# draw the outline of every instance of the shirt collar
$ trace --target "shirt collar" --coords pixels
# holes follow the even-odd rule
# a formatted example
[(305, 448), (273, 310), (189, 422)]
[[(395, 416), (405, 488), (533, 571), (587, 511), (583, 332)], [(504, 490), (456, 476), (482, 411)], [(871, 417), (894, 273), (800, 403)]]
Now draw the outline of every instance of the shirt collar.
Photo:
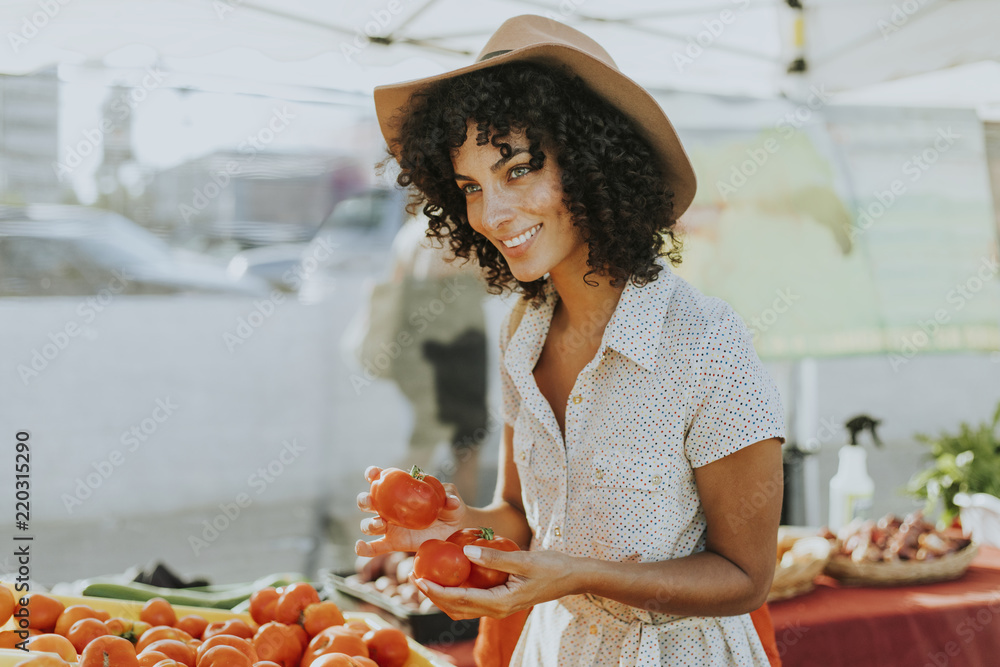
[[(656, 369), (669, 300), (676, 283), (676, 275), (672, 272), (670, 262), (660, 256), (655, 262), (662, 268), (656, 279), (638, 287), (629, 279), (613, 314), (606, 327), (601, 347), (609, 347), (649, 371)], [(529, 308), (524, 319), (531, 319), (536, 326), (526, 328), (540, 333), (540, 340), (536, 342), (535, 357), (533, 364), (539, 354), (558, 295), (550, 279), (546, 279), (544, 290), (545, 301), (537, 309)]]
[[(595, 359), (598, 363), (607, 347), (628, 358), (647, 371), (656, 370), (669, 301), (677, 279), (664, 259), (657, 259), (662, 269), (657, 278), (640, 288), (628, 282), (603, 335), (601, 347)], [(534, 381), (533, 369), (541, 353), (558, 296), (549, 278), (545, 284), (544, 299), (537, 307), (529, 304), (513, 337), (509, 340), (504, 357), (504, 364), (520, 396), (539, 422), (545, 426), (556, 441), (561, 443), (562, 437), (555, 417)]]
[(623, 291), (616, 309), (605, 330), (603, 343), (634, 362), (648, 371), (656, 370), (670, 297), (675, 286), (676, 275), (671, 271), (670, 264), (663, 258), (658, 258), (657, 262), (662, 268), (656, 279), (638, 287), (630, 280)]

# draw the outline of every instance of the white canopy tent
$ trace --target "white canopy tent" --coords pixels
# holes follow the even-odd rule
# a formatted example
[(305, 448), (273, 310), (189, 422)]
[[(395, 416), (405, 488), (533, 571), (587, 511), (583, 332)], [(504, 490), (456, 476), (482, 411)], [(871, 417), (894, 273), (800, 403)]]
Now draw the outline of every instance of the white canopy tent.
[(378, 83), (425, 75), (466, 63), (502, 20), (525, 12), (547, 15), (584, 29), (608, 49), (623, 70), (648, 88), (708, 90), (724, 94), (771, 95), (811, 84), (841, 90), (962, 64), (1000, 57), (1000, 5), (990, 0), (664, 0), (483, 0), (473, 3), (450, 0), (144, 0), (8, 0), (0, 5), (0, 32), (7, 43), (0, 51), (0, 73), (23, 74), (57, 63), (96, 63), (122, 48), (139, 46), (153, 50), (170, 69), (243, 76), (250, 65), (259, 76), (316, 88), (367, 92)]

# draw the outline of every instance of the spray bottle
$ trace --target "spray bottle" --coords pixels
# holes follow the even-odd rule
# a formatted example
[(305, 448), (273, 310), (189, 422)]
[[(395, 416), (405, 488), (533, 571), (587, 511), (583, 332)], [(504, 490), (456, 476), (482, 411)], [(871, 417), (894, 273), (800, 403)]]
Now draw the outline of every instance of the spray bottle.
[(867, 472), (866, 451), (858, 444), (858, 433), (868, 429), (876, 446), (883, 446), (876, 433), (876, 427), (881, 422), (866, 415), (860, 415), (847, 421), (845, 425), (850, 433), (850, 443), (839, 450), (839, 469), (830, 481), (829, 512), (829, 529), (835, 533), (841, 527), (856, 518), (870, 519), (874, 492), (874, 482)]

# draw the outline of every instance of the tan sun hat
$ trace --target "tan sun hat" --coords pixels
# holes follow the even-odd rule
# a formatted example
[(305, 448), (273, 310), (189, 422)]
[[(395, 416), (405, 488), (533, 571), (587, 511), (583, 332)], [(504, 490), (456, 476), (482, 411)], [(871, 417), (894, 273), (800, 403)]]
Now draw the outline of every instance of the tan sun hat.
[(696, 189), (696, 178), (689, 159), (671, 123), (660, 106), (648, 92), (621, 72), (608, 53), (590, 37), (557, 21), (536, 15), (521, 15), (505, 21), (485, 45), (473, 64), (440, 75), (374, 88), (374, 97), (379, 124), (388, 145), (398, 157), (397, 127), (400, 112), (407, 104), (412, 93), (430, 84), (503, 63), (529, 61), (562, 68), (582, 79), (588, 87), (631, 119), (660, 156), (662, 167), (674, 193), (674, 216), (678, 217), (688, 208), (694, 197)]

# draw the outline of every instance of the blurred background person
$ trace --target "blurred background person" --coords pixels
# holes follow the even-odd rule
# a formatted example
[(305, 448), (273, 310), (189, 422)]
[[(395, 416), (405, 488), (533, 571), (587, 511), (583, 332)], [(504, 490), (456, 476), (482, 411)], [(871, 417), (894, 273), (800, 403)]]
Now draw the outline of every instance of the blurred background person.
[[(426, 221), (422, 216), (407, 219), (393, 240), (388, 282), (374, 286), (368, 308), (367, 324), (362, 321), (348, 333), (362, 365), (395, 382), (412, 407), (414, 418), (406, 456), (397, 466), (408, 470), (412, 464), (455, 483), (463, 497), (478, 498), (479, 451), (487, 439), (487, 357), (484, 308), (485, 286), (476, 263), (455, 258), (450, 250), (425, 237)], [(433, 469), (437, 448), (443, 441), (450, 444), (450, 457), (437, 472)], [(381, 364), (368, 363), (379, 357)]]

